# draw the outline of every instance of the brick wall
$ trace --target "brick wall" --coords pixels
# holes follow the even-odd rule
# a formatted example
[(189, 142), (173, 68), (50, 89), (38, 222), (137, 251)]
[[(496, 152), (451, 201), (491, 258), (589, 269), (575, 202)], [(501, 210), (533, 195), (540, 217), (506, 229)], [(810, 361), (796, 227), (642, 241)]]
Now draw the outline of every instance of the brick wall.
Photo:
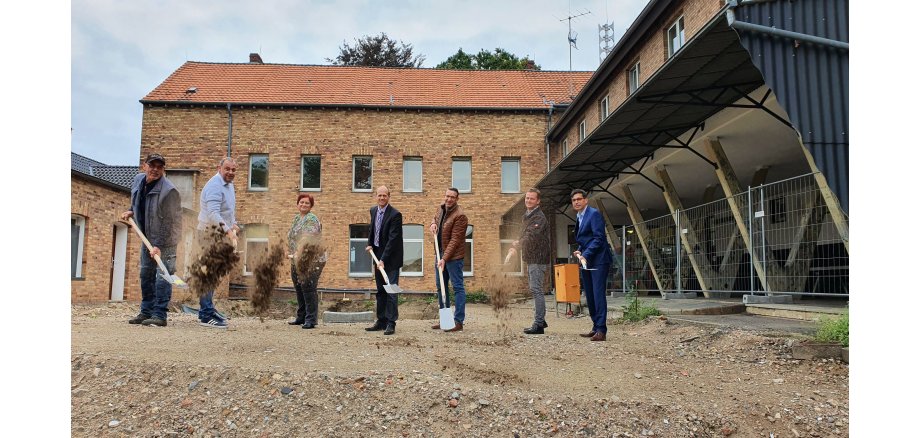
[[(120, 215), (130, 205), (130, 194), (125, 191), (119, 191), (103, 185), (77, 177), (71, 177), (71, 213), (85, 218), (85, 234), (82, 257), (82, 278), (71, 280), (71, 299), (73, 303), (82, 302), (95, 302), (109, 300), (111, 296), (111, 270), (113, 255), (114, 228)], [(141, 241), (129, 229), (126, 259), (124, 300), (140, 301), (139, 276), (139, 252)]]
[[(349, 224), (366, 224), (375, 201), (371, 193), (352, 192), (352, 156), (373, 155), (373, 187), (385, 184), (392, 190), (391, 203), (403, 213), (404, 224), (420, 224), (427, 227), (451, 182), (451, 157), (472, 157), (472, 192), (460, 195), (459, 204), (466, 210), (474, 229), (474, 277), (467, 279), (467, 286), (476, 289), (499, 259), (498, 233), (501, 216), (523, 193), (501, 194), (501, 157), (520, 157), (522, 191), (535, 184), (546, 171), (544, 137), (546, 125), (546, 113), (348, 109), (233, 108), (232, 153), (239, 166), (235, 182), (238, 204), (237, 219), (241, 224), (260, 223), (269, 225), (270, 243), (283, 239), (297, 210), (295, 202), (300, 182), (300, 156), (307, 154), (321, 154), (321, 192), (311, 192), (317, 200), (313, 210), (323, 223), (324, 238), (331, 255), (320, 281), (320, 287), (343, 288), (373, 288), (373, 279), (348, 277)], [(166, 156), (169, 168), (202, 170), (194, 182), (196, 202), (203, 184), (216, 173), (217, 161), (227, 153), (228, 114), (226, 108), (144, 106), (140, 157), (156, 151)], [(256, 192), (247, 190), (249, 154), (269, 154), (269, 190)], [(399, 284), (407, 290), (432, 290), (436, 281), (433, 270), (433, 243), (426, 232), (423, 277), (402, 277)], [(423, 192), (403, 193), (402, 161), (406, 156), (423, 157)], [(240, 268), (233, 276), (232, 282), (244, 282)], [(291, 285), (285, 265), (281, 285)]]

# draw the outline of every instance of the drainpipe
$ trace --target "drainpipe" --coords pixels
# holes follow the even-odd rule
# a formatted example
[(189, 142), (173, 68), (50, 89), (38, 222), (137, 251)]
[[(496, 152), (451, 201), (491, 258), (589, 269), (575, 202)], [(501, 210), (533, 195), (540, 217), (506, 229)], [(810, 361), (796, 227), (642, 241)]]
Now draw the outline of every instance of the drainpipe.
[(228, 127), (227, 150), (227, 157), (231, 157), (232, 147), (232, 133), (233, 121), (231, 108), (231, 104), (227, 102), (228, 121), (229, 119)]
[(550, 141), (548, 137), (548, 134), (551, 128), (553, 110), (555, 105), (555, 101), (546, 101), (544, 97), (544, 104), (548, 104), (548, 108), (547, 123), (546, 132), (544, 136), (545, 140), (546, 158), (546, 174), (551, 170), (550, 145)]

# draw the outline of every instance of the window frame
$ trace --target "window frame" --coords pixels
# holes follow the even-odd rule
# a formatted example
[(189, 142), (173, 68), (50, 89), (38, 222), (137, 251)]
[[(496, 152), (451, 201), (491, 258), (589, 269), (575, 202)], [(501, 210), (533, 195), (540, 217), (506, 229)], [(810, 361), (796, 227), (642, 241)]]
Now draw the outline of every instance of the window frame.
[[(248, 177), (248, 191), (259, 192), (269, 191), (269, 174), (270, 170), (269, 159), (269, 154), (265, 153), (255, 153), (249, 154)], [(265, 187), (253, 187), (253, 160), (258, 157), (264, 157), (265, 161)]]
[(628, 71), (628, 94), (631, 95), (636, 92), (641, 85), (640, 78), (641, 71), (641, 67), (640, 62), (637, 61)]
[[(666, 38), (667, 52), (668, 54), (667, 59), (669, 59), (675, 55), (680, 49), (686, 45), (685, 33), (684, 16), (680, 15), (668, 28), (666, 32)], [(679, 45), (675, 48), (672, 43), (679, 35)], [(673, 30), (675, 30), (673, 39), (671, 35)]]
[(367, 237), (361, 237), (355, 238), (351, 237), (353, 227), (362, 226), (366, 227), (366, 231), (369, 235), (370, 227), (370, 223), (357, 223), (353, 224), (349, 224), (348, 255), (349, 253), (348, 268), (348, 278), (370, 278), (374, 276), (373, 266), (368, 258), (369, 271), (365, 272), (352, 272), (353, 262), (351, 256), (352, 242), (358, 242), (361, 243), (355, 247), (361, 250), (356, 249), (355, 254), (355, 261), (360, 253), (367, 253), (363, 250), (367, 245)]
[[(374, 163), (373, 156), (369, 155), (352, 155), (352, 192), (359, 192), (366, 193), (373, 192), (373, 179)], [(369, 159), (370, 177), (368, 181), (369, 183), (369, 188), (363, 189), (356, 188), (356, 168), (357, 160), (361, 158), (365, 158)]]
[[(319, 154), (301, 154), (300, 173), (300, 187), (299, 191), (306, 192), (322, 192), (322, 156)], [(319, 160), (319, 166), (318, 187), (304, 187), (304, 163), (307, 158), (315, 158)]]
[(609, 95), (605, 95), (599, 102), (599, 119), (601, 122), (607, 119), (610, 115), (609, 108)]
[[(403, 158), (403, 186), (402, 191), (405, 193), (422, 193), (424, 190), (424, 185), (423, 162), (422, 157), (414, 156), (407, 156)], [(407, 178), (406, 167), (408, 162), (418, 162), (418, 189), (407, 189), (407, 184), (406, 186)]]
[[(474, 226), (468, 224), (467, 229), (467, 233), (465, 233), (465, 240), (464, 245), (469, 244), (469, 250), (465, 252), (467, 257), (468, 255), (470, 262), (470, 271), (463, 270), (463, 277), (470, 277), (474, 276), (475, 267), (474, 250), (474, 240), (473, 238)], [(466, 238), (467, 235), (472, 237)]]
[(569, 151), (567, 138), (562, 140), (562, 156), (565, 157), (569, 154), (570, 151)]
[[(411, 277), (424, 277), (425, 255), (425, 227), (420, 224), (403, 224), (403, 250), (404, 254), (409, 253), (406, 250), (406, 243), (418, 243), (421, 250), (421, 262), (420, 271), (406, 271), (403, 269), (405, 267), (405, 263), (403, 267), (400, 271), (400, 276)], [(411, 227), (418, 227), (421, 231), (421, 238), (417, 239), (413, 238), (406, 238), (406, 227)]]
[[(252, 224), (246, 224), (243, 228), (244, 232), (243, 241), (243, 247), (245, 250), (242, 259), (242, 275), (246, 277), (252, 276), (255, 272), (251, 271), (247, 271), (248, 267), (248, 258), (254, 251), (249, 250), (249, 243), (265, 243), (267, 248), (270, 248), (269, 238), (270, 234), (270, 228), (268, 224), (260, 223), (254, 223)], [(261, 227), (265, 226), (266, 237), (250, 237), (249, 232), (257, 227)]]
[[(85, 279), (82, 267), (84, 257), (83, 254), (85, 249), (86, 227), (86, 217), (76, 214), (71, 214), (71, 219), (76, 221), (75, 226), (79, 227), (76, 254), (72, 254), (72, 265), (71, 280)], [(74, 255), (76, 258), (75, 263), (73, 259)]]
[[(501, 157), (500, 193), (507, 194), (517, 194), (521, 193), (521, 161), (520, 157)], [(504, 168), (506, 162), (511, 163), (517, 163), (515, 181), (516, 181), (517, 189), (513, 191), (506, 191), (505, 188), (505, 166)]]
[(586, 138), (587, 134), (586, 124), (586, 120), (582, 119), (578, 126), (578, 129), (579, 143), (583, 142)]
[[(472, 157), (452, 157), (452, 165), (451, 186), (458, 189), (459, 193), (472, 193)], [(464, 188), (457, 184), (455, 174), (456, 170), (454, 167), (454, 165), (459, 162), (467, 162), (469, 166), (468, 178), (469, 180), (469, 188)]]

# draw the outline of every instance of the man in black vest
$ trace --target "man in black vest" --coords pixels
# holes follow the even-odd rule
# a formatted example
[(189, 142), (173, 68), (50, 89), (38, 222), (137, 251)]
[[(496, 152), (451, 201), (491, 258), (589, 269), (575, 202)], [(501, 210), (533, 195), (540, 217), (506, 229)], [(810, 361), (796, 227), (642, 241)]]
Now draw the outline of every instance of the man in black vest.
[(402, 214), (394, 207), (389, 205), (390, 191), (386, 186), (380, 186), (376, 192), (377, 206), (370, 209), (370, 225), (367, 250), (372, 250), (379, 262), (377, 266), (373, 266), (377, 290), (376, 297), (376, 321), (374, 325), (364, 330), (371, 331), (384, 330), (384, 335), (391, 335), (395, 333), (395, 328), (398, 317), (398, 294), (388, 294), (384, 288), (385, 282), (380, 273), (380, 269), (384, 270), (391, 284), (398, 284), (400, 269), (403, 265), (403, 251)]

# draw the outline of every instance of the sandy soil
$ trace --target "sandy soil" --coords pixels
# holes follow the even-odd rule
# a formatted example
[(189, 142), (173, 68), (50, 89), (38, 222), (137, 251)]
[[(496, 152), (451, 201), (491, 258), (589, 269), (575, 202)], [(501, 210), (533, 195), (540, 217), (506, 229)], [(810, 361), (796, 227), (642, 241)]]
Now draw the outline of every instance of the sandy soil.
[[(817, 437), (849, 435), (849, 366), (835, 360), (803, 361), (791, 359), (792, 339), (739, 330), (716, 329), (670, 322), (665, 317), (627, 324), (610, 322), (607, 342), (590, 342), (576, 335), (590, 329), (589, 319), (557, 317), (549, 308), (547, 335), (529, 337), (521, 332), (532, 320), (532, 308), (517, 303), (499, 313), (484, 304), (468, 305), (464, 331), (450, 334), (429, 328), (437, 316), (437, 305), (418, 300), (400, 305), (400, 318), (395, 336), (364, 332), (365, 324), (321, 324), (311, 331), (285, 324), (293, 312), (289, 303), (278, 301), (263, 318), (248, 315), (247, 303), (218, 301), (217, 307), (232, 316), (227, 331), (200, 327), (194, 314), (171, 314), (168, 328), (127, 325), (137, 311), (136, 303), (78, 306), (72, 308), (72, 435), (77, 436), (618, 436), (704, 437), (708, 436)], [(356, 301), (350, 308), (364, 311), (369, 305)]]

